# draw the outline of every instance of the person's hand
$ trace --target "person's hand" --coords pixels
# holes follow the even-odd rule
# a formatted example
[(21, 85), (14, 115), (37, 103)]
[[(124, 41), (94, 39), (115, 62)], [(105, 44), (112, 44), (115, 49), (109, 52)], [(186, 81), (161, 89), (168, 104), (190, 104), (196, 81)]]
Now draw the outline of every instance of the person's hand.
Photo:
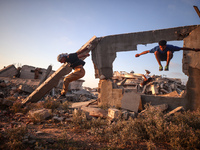
[(139, 57), (140, 55), (141, 54), (136, 54), (135, 57)]

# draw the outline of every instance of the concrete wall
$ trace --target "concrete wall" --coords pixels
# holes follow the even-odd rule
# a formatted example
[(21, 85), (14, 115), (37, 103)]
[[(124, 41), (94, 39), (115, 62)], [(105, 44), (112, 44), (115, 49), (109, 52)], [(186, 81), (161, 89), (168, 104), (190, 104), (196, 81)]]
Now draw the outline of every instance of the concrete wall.
[(92, 58), (95, 68), (95, 74), (96, 78), (100, 77), (102, 74), (106, 79), (108, 78), (112, 78), (113, 73), (112, 66), (114, 60), (115, 60), (116, 56), (116, 52), (125, 51), (130, 51), (137, 50), (137, 45), (140, 44), (158, 43), (161, 39), (164, 39), (168, 41), (181, 40), (188, 36), (190, 32), (198, 27), (198, 25), (193, 25), (195, 26), (189, 26), (173, 28), (158, 30), (149, 31), (132, 33), (122, 34), (102, 37), (98, 38), (101, 39), (98, 43), (96, 47), (92, 50)]
[[(188, 51), (184, 51), (183, 56), (183, 71), (187, 76), (188, 74), (189, 78), (186, 86), (187, 92), (186, 96), (187, 100), (187, 109), (195, 109), (200, 108), (200, 52)], [(200, 48), (200, 27), (199, 27), (190, 32), (190, 35), (185, 38), (184, 39), (184, 46), (187, 47), (196, 48)]]
[[(184, 46), (192, 48), (200, 48), (200, 25), (194, 25), (192, 26), (188, 26), (173, 28), (158, 30), (142, 32), (124, 34), (107, 36), (98, 38), (100, 39), (97, 45), (92, 52), (92, 59), (94, 64), (95, 70), (95, 78), (101, 78), (100, 83), (102, 79), (111, 79), (113, 75), (112, 64), (116, 57), (116, 52), (122, 51), (126, 51), (137, 50), (137, 45), (140, 44), (158, 43), (161, 39), (165, 39), (167, 41), (184, 40)], [(148, 96), (144, 95), (142, 99), (143, 103), (150, 102), (159, 104), (163, 104), (165, 102), (170, 104), (170, 109), (172, 109), (177, 106), (177, 107), (181, 105), (188, 109), (196, 109), (200, 107), (200, 58), (200, 52), (184, 52), (183, 57), (183, 69), (185, 74), (189, 75), (189, 80), (187, 84), (187, 92), (186, 97), (182, 98), (177, 98), (169, 97), (171, 98), (161, 97), (156, 97)], [(111, 96), (112, 90), (110, 90), (111, 93), (108, 91), (102, 91), (101, 84), (98, 85), (101, 90), (101, 93), (108, 93), (106, 94)], [(99, 97), (99, 101), (101, 102), (107, 99)], [(107, 90), (107, 88), (104, 89)]]
[(180, 106), (183, 106), (186, 110), (187, 108), (187, 100), (185, 98), (173, 97), (158, 96), (150, 95), (141, 95), (141, 98), (143, 106), (143, 108), (145, 104), (150, 103), (151, 105), (155, 105), (168, 104), (168, 109), (171, 110), (172, 110)]

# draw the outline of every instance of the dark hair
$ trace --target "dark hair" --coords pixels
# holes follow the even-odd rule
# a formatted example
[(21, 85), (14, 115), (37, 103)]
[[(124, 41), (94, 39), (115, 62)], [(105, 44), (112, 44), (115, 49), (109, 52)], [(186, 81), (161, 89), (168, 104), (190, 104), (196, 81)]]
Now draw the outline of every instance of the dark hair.
[(165, 40), (161, 40), (160, 42), (159, 40), (159, 45), (161, 46), (165, 46), (167, 42)]

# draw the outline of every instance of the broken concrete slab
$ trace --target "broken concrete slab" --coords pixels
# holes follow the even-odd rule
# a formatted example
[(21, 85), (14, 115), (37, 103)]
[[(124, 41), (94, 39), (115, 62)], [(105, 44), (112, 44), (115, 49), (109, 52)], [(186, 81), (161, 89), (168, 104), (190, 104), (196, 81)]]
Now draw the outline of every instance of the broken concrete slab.
[(141, 95), (141, 98), (143, 107), (144, 109), (144, 105), (148, 103), (152, 105), (152, 106), (157, 105), (166, 104), (168, 105), (168, 109), (171, 110), (172, 110), (180, 106), (183, 106), (184, 108), (188, 107), (186, 106), (187, 102), (186, 104), (186, 99), (181, 97), (168, 97), (162, 96), (146, 95)]
[(41, 121), (46, 119), (50, 117), (51, 117), (52, 113), (52, 111), (53, 110), (49, 109), (41, 108), (43, 109), (35, 110), (31, 110), (27, 113), (30, 115), (28, 116), (37, 120), (40, 120)]
[(139, 107), (141, 100), (141, 94), (136, 92), (137, 91), (127, 91), (129, 92), (125, 92), (121, 101), (121, 108), (124, 109), (136, 112), (138, 112)]
[(100, 108), (95, 108), (87, 107), (83, 106), (82, 108), (81, 106), (81, 110), (88, 112), (89, 112), (89, 115), (95, 117), (99, 117), (106, 118), (108, 114), (109, 113), (105, 110)]

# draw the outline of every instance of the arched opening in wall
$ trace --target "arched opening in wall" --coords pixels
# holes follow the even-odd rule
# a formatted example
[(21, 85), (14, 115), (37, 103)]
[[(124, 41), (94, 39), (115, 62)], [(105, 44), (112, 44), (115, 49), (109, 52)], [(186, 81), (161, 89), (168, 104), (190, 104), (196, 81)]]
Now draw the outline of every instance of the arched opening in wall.
[[(169, 66), (169, 71), (159, 71), (159, 66), (157, 61), (153, 53), (148, 53), (136, 58), (134, 54), (140, 53), (144, 51), (149, 50), (156, 46), (158, 46), (158, 43), (151, 43), (153, 44), (141, 45), (137, 45), (137, 51), (135, 51), (117, 52), (117, 56), (114, 62), (113, 63), (113, 70), (114, 76), (116, 72), (124, 74), (125, 73), (129, 73), (134, 72), (134, 74), (139, 75), (145, 74), (147, 72), (144, 70), (148, 70), (152, 73), (149, 74), (154, 77), (154, 76), (158, 76), (164, 80), (161, 82), (166, 82), (166, 84), (158, 85), (155, 87), (152, 86), (152, 88), (157, 88), (159, 85), (159, 88), (164, 88), (163, 92), (160, 94), (166, 94), (172, 92), (175, 88), (179, 95), (184, 89), (185, 91), (185, 86), (187, 82), (188, 78), (182, 71), (182, 64), (183, 52), (182, 50), (175, 52)], [(183, 41), (169, 41), (166, 43), (172, 45), (176, 46), (183, 47)], [(162, 61), (163, 68), (165, 67), (166, 63), (166, 61)], [(140, 81), (136, 82), (136, 83), (144, 81), (141, 77)]]

